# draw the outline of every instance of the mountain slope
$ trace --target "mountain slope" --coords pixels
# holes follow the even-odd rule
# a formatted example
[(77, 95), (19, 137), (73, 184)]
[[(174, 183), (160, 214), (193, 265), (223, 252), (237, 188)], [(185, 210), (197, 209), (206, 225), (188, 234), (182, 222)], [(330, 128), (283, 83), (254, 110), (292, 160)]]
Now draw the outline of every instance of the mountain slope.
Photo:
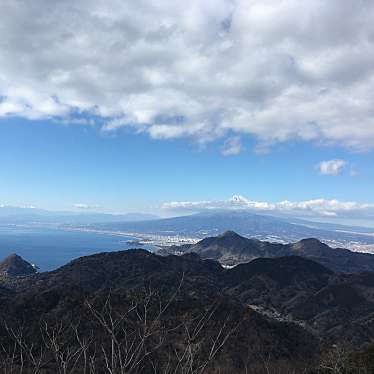
[(245, 234), (253, 233), (267, 235), (274, 233), (283, 234), (286, 232), (290, 235), (297, 235), (308, 232), (312, 233), (317, 231), (304, 226), (299, 226), (288, 222), (287, 220), (270, 216), (260, 215), (242, 211), (213, 211), (177, 217), (168, 218), (151, 221), (147, 221), (134, 223), (130, 222), (120, 222), (107, 225), (103, 223), (94, 226), (96, 227), (122, 231), (129, 231), (151, 233), (177, 234), (190, 235), (205, 235), (209, 234), (213, 235), (226, 230), (233, 230), (240, 233)]
[(159, 254), (197, 253), (203, 258), (215, 259), (224, 265), (231, 266), (261, 257), (299, 256), (311, 259), (335, 271), (348, 273), (353, 272), (374, 271), (374, 255), (354, 252), (341, 248), (332, 248), (316, 239), (312, 238), (308, 239), (303, 239), (297, 243), (287, 244), (272, 243), (243, 237), (231, 231), (229, 231), (216, 237), (206, 238), (192, 245), (166, 247), (159, 250)]
[[(128, 321), (134, 330), (137, 319), (147, 307), (147, 320), (151, 321), (159, 315), (161, 304), (162, 315), (157, 321), (157, 326), (166, 326), (159, 344), (159, 335), (149, 342), (152, 352), (152, 365), (173, 360), (174, 350), (182, 348), (186, 343), (186, 327), (190, 332), (201, 331), (194, 339), (196, 343), (195, 349), (201, 346), (203, 357), (210, 353), (205, 351), (220, 334), (229, 334), (221, 352), (214, 365), (229, 372), (245, 373), (246, 361), (254, 365), (260, 363), (264, 354), (270, 361), (285, 360), (295, 363), (301, 360), (309, 360), (317, 354), (318, 342), (312, 334), (295, 324), (276, 321), (252, 310), (234, 296), (224, 291), (225, 270), (216, 262), (209, 260), (202, 260), (195, 255), (161, 257), (142, 250), (130, 250), (130, 251), (106, 253), (80, 258), (53, 272), (33, 275), (26, 279), (20, 278), (18, 282), (3, 281), (0, 285), (9, 290), (9, 294), (1, 297), (0, 310), (1, 317), (6, 321), (8, 326), (16, 327), (20, 320), (27, 329), (25, 333), (37, 347), (40, 342), (40, 329), (38, 324), (40, 320), (71, 326), (83, 326), (79, 332), (86, 339), (90, 339), (90, 334), (94, 333), (95, 343), (102, 342), (104, 349), (110, 348), (110, 341), (105, 340), (105, 334), (90, 316), (90, 309), (86, 305), (94, 305), (102, 314), (110, 300), (110, 312), (118, 316), (131, 316), (130, 312), (135, 305), (137, 309), (133, 320)], [(131, 339), (131, 335), (125, 337), (122, 332), (117, 339)], [(2, 336), (7, 336), (6, 331), (0, 331)], [(212, 367), (208, 373), (216, 372)], [(143, 318), (139, 323), (145, 324)]]
[[(188, 321), (190, 327), (199, 329), (200, 317), (210, 315), (204, 324), (203, 334), (207, 340), (202, 346), (218, 335), (223, 327), (231, 329), (230, 335), (217, 362), (220, 368), (225, 367), (228, 372), (243, 372), (248, 358), (253, 365), (265, 354), (275, 361), (282, 359), (294, 363), (315, 355), (319, 348), (318, 340), (325, 347), (348, 342), (358, 348), (374, 342), (374, 273), (348, 274), (338, 274), (311, 260), (296, 256), (273, 258), (259, 258), (231, 269), (224, 269), (215, 261), (202, 259), (192, 252), (181, 256), (160, 256), (141, 250), (128, 251), (105, 253), (80, 258), (52, 272), (31, 275), (27, 277), (5, 278), (0, 281), (0, 316), (8, 325), (16, 328), (20, 322), (27, 327), (26, 334), (36, 346), (41, 339), (39, 321), (57, 321), (68, 326), (82, 325), (81, 335), (95, 333), (95, 341), (102, 341), (106, 348), (105, 334), (93, 320), (88, 305), (95, 306), (102, 314), (110, 301), (110, 312), (118, 316), (126, 315), (136, 305), (135, 323), (146, 307), (150, 322), (162, 310), (162, 319), (157, 321), (157, 326), (168, 326), (171, 332), (167, 339), (169, 346), (165, 346), (153, 356), (157, 362), (163, 362), (165, 353), (170, 345), (175, 348), (184, 344), (183, 331), (178, 329)], [(230, 243), (237, 235), (233, 233), (226, 233), (224, 239)], [(0, 324), (1, 336), (7, 336)]]
[(281, 320), (291, 320), (303, 326), (320, 337), (324, 346), (341, 343), (357, 346), (374, 342), (374, 273), (348, 274), (336, 274), (325, 267), (313, 261), (294, 256), (275, 258), (260, 258), (246, 264), (241, 264), (225, 272), (225, 292), (237, 298), (263, 314)]
[(25, 276), (30, 275), (36, 273), (35, 267), (16, 254), (11, 254), (0, 263), (0, 275), (13, 277), (18, 276)]

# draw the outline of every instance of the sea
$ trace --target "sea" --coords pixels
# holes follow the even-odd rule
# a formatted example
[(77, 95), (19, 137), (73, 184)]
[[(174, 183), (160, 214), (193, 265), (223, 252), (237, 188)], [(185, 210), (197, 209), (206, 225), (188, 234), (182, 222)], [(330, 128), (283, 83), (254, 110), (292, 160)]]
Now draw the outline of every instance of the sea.
[(124, 250), (132, 248), (142, 248), (153, 251), (154, 247), (148, 244), (144, 245), (134, 244), (130, 242), (137, 239), (129, 236), (120, 236), (111, 234), (81, 231), (72, 231), (56, 228), (48, 228), (16, 226), (0, 226), (0, 261), (10, 254), (15, 253), (19, 255), (29, 262), (38, 267), (39, 271), (51, 271), (79, 257), (97, 253)]

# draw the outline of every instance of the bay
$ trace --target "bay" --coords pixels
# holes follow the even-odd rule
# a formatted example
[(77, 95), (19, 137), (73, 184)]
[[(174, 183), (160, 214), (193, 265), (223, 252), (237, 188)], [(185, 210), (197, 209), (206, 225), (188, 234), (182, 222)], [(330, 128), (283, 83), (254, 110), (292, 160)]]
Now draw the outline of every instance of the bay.
[(53, 270), (61, 266), (78, 257), (90, 255), (95, 253), (125, 250), (136, 247), (151, 250), (154, 248), (150, 245), (141, 245), (128, 242), (137, 239), (129, 236), (120, 236), (103, 233), (76, 231), (70, 231), (53, 228), (48, 228), (16, 226), (0, 226), (0, 261), (12, 253), (16, 253), (39, 268), (39, 271), (48, 271)]

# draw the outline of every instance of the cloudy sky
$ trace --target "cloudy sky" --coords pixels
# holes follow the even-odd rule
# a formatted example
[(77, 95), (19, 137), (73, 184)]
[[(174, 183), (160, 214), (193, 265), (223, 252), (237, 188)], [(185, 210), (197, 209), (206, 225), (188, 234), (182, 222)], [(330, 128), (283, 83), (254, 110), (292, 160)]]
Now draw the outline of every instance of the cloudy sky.
[(29, 205), (53, 209), (101, 209), (109, 211), (191, 209), (183, 203), (195, 204), (201, 209), (227, 204), (233, 195), (244, 196), (245, 201), (267, 204), (273, 209), (303, 210), (300, 206), (313, 204), (312, 213), (331, 217), (362, 212), (366, 218), (373, 206), (374, 167), (374, 2), (363, 0), (192, 0), (187, 3), (169, 0), (146, 1), (100, 0), (2, 0), (0, 6), (0, 204)]

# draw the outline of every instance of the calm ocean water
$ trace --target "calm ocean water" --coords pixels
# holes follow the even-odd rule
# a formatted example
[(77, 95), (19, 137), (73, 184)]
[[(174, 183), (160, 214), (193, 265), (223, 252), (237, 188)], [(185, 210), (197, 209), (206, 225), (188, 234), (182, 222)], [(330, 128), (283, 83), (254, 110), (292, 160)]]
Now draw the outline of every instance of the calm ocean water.
[[(78, 257), (106, 251), (113, 251), (124, 250), (135, 247), (126, 241), (135, 239), (131, 237), (115, 236), (107, 234), (103, 234), (73, 231), (66, 231), (57, 229), (12, 227), (0, 227), (0, 261), (5, 257), (11, 253), (17, 253), (28, 261), (38, 266), (42, 272), (55, 269)], [(142, 246), (136, 245), (136, 247), (141, 247), (152, 250), (152, 246)]]

